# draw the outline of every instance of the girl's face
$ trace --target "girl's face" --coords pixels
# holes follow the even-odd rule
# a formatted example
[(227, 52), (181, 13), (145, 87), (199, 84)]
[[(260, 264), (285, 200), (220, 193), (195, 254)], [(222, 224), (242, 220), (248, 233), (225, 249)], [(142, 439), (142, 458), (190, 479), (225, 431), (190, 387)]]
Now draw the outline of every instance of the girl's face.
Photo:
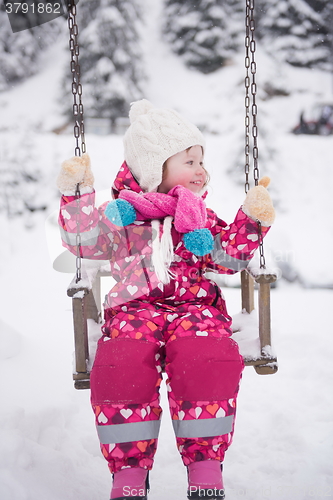
[(203, 166), (203, 155), (202, 146), (197, 145), (174, 155), (167, 160), (162, 182), (158, 188), (158, 192), (163, 193), (168, 193), (175, 185), (181, 185), (195, 193), (199, 193), (202, 189), (206, 181), (206, 172)]

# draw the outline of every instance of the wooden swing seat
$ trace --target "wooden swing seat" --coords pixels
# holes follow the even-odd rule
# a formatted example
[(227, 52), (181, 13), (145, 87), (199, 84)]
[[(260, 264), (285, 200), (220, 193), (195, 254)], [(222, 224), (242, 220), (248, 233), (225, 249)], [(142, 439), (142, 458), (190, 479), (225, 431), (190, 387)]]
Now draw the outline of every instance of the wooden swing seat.
[[(89, 357), (89, 335), (88, 328), (89, 320), (93, 320), (97, 324), (101, 324), (101, 279), (105, 276), (111, 276), (105, 270), (96, 268), (93, 273), (86, 274), (83, 268), (82, 280), (77, 284), (74, 277), (68, 288), (67, 293), (72, 299), (75, 352), (75, 369), (73, 375), (75, 389), (88, 389), (90, 385), (90, 375), (91, 361)], [(276, 274), (248, 271), (242, 271), (241, 275), (242, 289), (242, 313), (249, 314), (254, 308), (254, 282), (258, 283), (259, 287), (258, 293), (259, 311), (259, 343), (260, 347), (256, 356), (243, 355), (245, 366), (253, 366), (257, 374), (275, 374), (278, 368), (276, 357), (271, 354), (270, 307), (270, 284), (276, 281)]]

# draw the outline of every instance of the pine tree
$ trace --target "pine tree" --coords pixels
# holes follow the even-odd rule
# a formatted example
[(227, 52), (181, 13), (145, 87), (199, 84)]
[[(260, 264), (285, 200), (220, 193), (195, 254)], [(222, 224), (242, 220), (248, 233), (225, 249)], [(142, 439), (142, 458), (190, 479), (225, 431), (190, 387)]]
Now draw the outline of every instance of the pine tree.
[(7, 144), (2, 147), (0, 158), (0, 214), (4, 214), (9, 220), (19, 217), (23, 217), (27, 227), (32, 227), (33, 223), (31, 216), (35, 213), (46, 210), (48, 205), (47, 196), (47, 191), (43, 190), (45, 182), (43, 174), (38, 165), (38, 157), (36, 154), (36, 145), (33, 134), (28, 130), (19, 130), (16, 135), (10, 138)]
[(36, 72), (38, 67), (37, 62), (39, 50), (38, 43), (29, 29), (18, 33), (13, 33), (9, 21), (8, 17), (1, 4), (0, 13), (0, 91), (4, 90), (12, 84), (30, 76)]
[(0, 7), (0, 91), (6, 90), (7, 88), (20, 82), (35, 74), (40, 68), (40, 55), (56, 38), (60, 30), (61, 23), (65, 20), (56, 20), (40, 26), (15, 33), (12, 32), (8, 17), (3, 4)]
[[(130, 102), (141, 97), (140, 83), (143, 77), (141, 65), (141, 57), (137, 27), (140, 15), (136, 0), (97, 0), (93, 2), (86, 0), (82, 0), (79, 4), (78, 9), (81, 79), (83, 90), (84, 111), (87, 116), (109, 118), (113, 121), (120, 116), (127, 116)], [(67, 78), (66, 87), (70, 88), (69, 78), (72, 76), (68, 74)]]
[(163, 30), (165, 38), (171, 45), (174, 52), (182, 57), (188, 67), (198, 70), (205, 74), (213, 72), (225, 65), (228, 59), (234, 55), (242, 43), (240, 37), (243, 31), (242, 1), (236, 0), (229, 1), (225, 0), (165, 0), (165, 14), (166, 18)]
[(316, 12), (320, 13), (322, 19), (323, 25), (322, 29), (320, 30), (322, 37), (323, 44), (327, 49), (327, 61), (330, 62), (330, 68), (333, 73), (333, 0), (306, 0), (309, 5), (313, 7)]
[[(295, 66), (306, 67), (327, 67), (327, 63), (329, 59), (329, 52), (327, 34), (327, 29), (323, 15), (313, 9), (314, 0), (260, 0), (258, 6), (258, 37), (265, 42), (265, 46), (270, 52), (274, 53), (281, 59)], [(316, 5), (324, 2), (324, 0), (319, 0)]]

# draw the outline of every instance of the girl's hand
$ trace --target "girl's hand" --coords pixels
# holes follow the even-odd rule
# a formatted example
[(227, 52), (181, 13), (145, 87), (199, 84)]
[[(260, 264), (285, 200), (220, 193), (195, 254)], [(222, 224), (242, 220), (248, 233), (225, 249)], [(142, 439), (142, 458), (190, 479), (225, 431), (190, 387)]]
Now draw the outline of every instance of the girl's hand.
[(94, 178), (90, 166), (90, 159), (88, 154), (85, 153), (81, 156), (75, 156), (70, 159), (63, 162), (60, 173), (57, 180), (57, 186), (62, 194), (70, 195), (74, 195), (77, 184), (79, 184), (81, 193), (82, 194), (93, 191)]
[(249, 190), (245, 199), (242, 209), (246, 215), (255, 220), (259, 220), (263, 226), (269, 226), (273, 224), (275, 217), (275, 212), (271, 198), (266, 188), (270, 182), (270, 178), (266, 176), (259, 181), (259, 185), (254, 187)]

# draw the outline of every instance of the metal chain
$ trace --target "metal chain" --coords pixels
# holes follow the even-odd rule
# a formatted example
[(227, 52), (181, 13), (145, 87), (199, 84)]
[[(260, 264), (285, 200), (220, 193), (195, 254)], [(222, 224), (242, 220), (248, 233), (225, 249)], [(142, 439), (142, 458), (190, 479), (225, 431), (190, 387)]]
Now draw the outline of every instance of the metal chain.
[(250, 45), (250, 22), (249, 7), (247, 2), (246, 6), (246, 10), (245, 23), (246, 27), (245, 46), (245, 66), (246, 70), (245, 83), (245, 170), (245, 193), (247, 193), (250, 188), (249, 180), (250, 164), (250, 94), (249, 96), (250, 82), (249, 70), (250, 68), (250, 57), (249, 53)]
[(245, 98), (245, 107), (246, 111), (245, 122), (245, 175), (246, 175), (245, 190), (247, 192), (249, 188), (250, 153), (250, 107), (251, 107), (252, 129), (251, 127), (253, 145), (252, 150), (253, 164), (254, 168), (253, 172), (255, 185), (258, 185), (259, 176), (258, 159), (258, 139), (257, 116), (257, 111), (256, 96), (257, 92), (256, 75), (256, 65), (255, 58), (256, 44), (254, 36), (255, 31), (254, 8), (254, 0), (246, 0), (246, 18), (245, 23), (246, 27), (245, 46), (245, 66), (246, 70), (245, 85), (245, 89), (246, 93)]
[[(79, 49), (78, 40), (78, 28), (76, 20), (76, 9), (75, 0), (67, 0), (68, 16), (68, 24), (70, 36), (69, 41), (69, 46), (71, 54), (71, 61), (70, 65), (72, 76), (73, 113), (74, 119), (74, 136), (76, 143), (75, 152), (75, 156), (79, 156), (86, 152), (83, 109), (82, 98), (82, 86), (80, 80)], [(80, 281), (82, 277), (81, 271), (82, 257), (80, 226), (80, 187), (78, 182), (75, 189), (76, 209), (76, 284)]]
[[(246, 70), (245, 83), (245, 169), (245, 192), (247, 193), (250, 187), (249, 183), (250, 161), (250, 142), (252, 137), (252, 146), (253, 174), (255, 186), (258, 186), (259, 177), (258, 154), (258, 138), (256, 93), (257, 94), (255, 52), (256, 51), (255, 32), (255, 23), (254, 14), (255, 0), (246, 0), (246, 8), (245, 23), (246, 27), (245, 46), (245, 66)], [(266, 267), (263, 245), (262, 230), (260, 221), (258, 221), (258, 226), (260, 261), (260, 268), (263, 269)], [(250, 139), (250, 117), (252, 120), (252, 136)], [(250, 116), (250, 106), (251, 107), (251, 118)]]
[(82, 96), (82, 86), (80, 80), (79, 50), (78, 39), (78, 28), (76, 20), (76, 6), (74, 0), (68, 0), (67, 6), (68, 8), (68, 25), (70, 34), (69, 45), (71, 56), (71, 61), (70, 65), (72, 76), (73, 111), (74, 121), (75, 119), (74, 128), (74, 136), (76, 141), (75, 156), (81, 156), (81, 153), (86, 153), (85, 137), (83, 111)]

